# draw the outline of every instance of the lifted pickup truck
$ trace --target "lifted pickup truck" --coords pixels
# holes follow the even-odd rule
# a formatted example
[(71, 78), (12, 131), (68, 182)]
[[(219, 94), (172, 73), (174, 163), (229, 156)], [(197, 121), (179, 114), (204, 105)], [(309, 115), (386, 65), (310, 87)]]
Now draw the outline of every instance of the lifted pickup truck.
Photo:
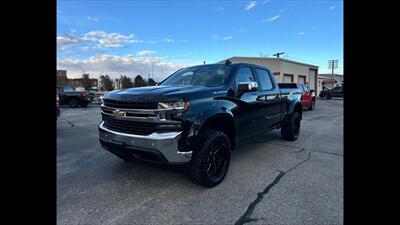
[(78, 106), (85, 107), (89, 104), (90, 101), (88, 95), (89, 95), (87, 91), (77, 91), (71, 87), (69, 86), (58, 86), (57, 88), (60, 101), (61, 105), (68, 105), (72, 108), (77, 108)]
[(168, 77), (157, 86), (134, 88), (112, 91), (104, 96), (101, 108), (102, 121), (99, 127), (99, 137), (101, 145), (106, 149), (126, 161), (131, 161), (136, 159), (167, 164), (185, 164), (190, 178), (195, 182), (203, 186), (212, 187), (220, 183), (227, 173), (230, 162), (231, 151), (234, 147), (236, 142), (259, 133), (280, 128), (283, 139), (293, 141), (298, 138), (300, 130), (300, 124), (302, 117), (301, 90), (293, 88), (281, 89), (278, 86), (270, 69), (258, 65), (243, 63), (232, 63), (228, 61), (223, 64), (214, 64), (194, 66), (179, 70)]

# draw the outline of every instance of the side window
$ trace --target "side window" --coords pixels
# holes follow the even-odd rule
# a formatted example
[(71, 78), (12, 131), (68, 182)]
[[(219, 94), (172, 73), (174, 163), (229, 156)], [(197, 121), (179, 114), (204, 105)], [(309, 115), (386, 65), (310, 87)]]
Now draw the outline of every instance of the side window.
[(68, 86), (64, 86), (63, 91), (66, 92), (73, 92), (73, 91), (72, 87)]
[(271, 90), (273, 86), (272, 83), (270, 76), (267, 70), (256, 68), (256, 70), (257, 76), (261, 84), (261, 90)]
[(241, 82), (255, 82), (255, 80), (252, 72), (250, 68), (251, 67), (244, 67), (240, 68), (236, 76), (236, 77), (235, 81), (236, 85)]

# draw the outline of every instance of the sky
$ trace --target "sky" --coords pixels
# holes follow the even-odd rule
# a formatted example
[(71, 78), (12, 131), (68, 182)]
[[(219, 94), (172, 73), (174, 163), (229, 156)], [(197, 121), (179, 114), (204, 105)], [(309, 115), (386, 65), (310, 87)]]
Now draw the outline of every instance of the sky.
[(122, 75), (133, 77), (139, 74), (159, 81), (181, 68), (194, 65), (214, 63), (233, 56), (269, 57), (278, 52), (286, 52), (281, 57), (319, 66), (319, 73), (332, 73), (328, 67), (328, 60), (339, 59), (339, 67), (334, 73), (343, 73), (343, 1), (337, 0), (272, 0), (250, 1), (231, 0), (209, 1), (183, 1), (89, 0), (83, 1), (57, 0), (57, 69), (66, 69), (69, 78), (81, 77), (83, 71), (95, 78), (107, 74), (114, 79)]

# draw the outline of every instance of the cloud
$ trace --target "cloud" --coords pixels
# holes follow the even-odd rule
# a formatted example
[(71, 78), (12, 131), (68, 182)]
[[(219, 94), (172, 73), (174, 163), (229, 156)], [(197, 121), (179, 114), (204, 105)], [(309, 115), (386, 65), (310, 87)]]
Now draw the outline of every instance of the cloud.
[(57, 69), (66, 69), (69, 77), (80, 77), (82, 73), (80, 67), (81, 66), (94, 78), (98, 78), (101, 72), (108, 75), (113, 78), (117, 78), (121, 75), (127, 75), (133, 78), (137, 75), (140, 74), (146, 77), (152, 70), (152, 63), (153, 65), (153, 79), (160, 81), (177, 70), (195, 64), (180, 64), (171, 62), (159, 57), (153, 57), (152, 60), (145, 58), (135, 57), (131, 54), (123, 55), (122, 56), (114, 55), (99, 54), (85, 59), (62, 59), (57, 61)]
[(99, 19), (96, 17), (92, 17), (88, 16), (87, 19), (90, 20), (95, 21), (93, 22), (98, 22)]
[(60, 46), (75, 44), (77, 44), (79, 43), (93, 41), (93, 39), (86, 37), (81, 37), (75, 36), (74, 32), (71, 31), (70, 33), (64, 35), (60, 35), (56, 37), (57, 41), (57, 45)]
[(228, 37), (224, 37), (223, 40), (229, 40), (233, 38), (232, 36), (226, 36)]
[(146, 41), (146, 43), (150, 44), (154, 44), (160, 42), (157, 40), (148, 40), (150, 41)]
[(276, 15), (276, 16), (269, 18), (265, 20), (261, 21), (262, 23), (271, 22), (281, 17), (279, 16), (281, 15)]
[(242, 33), (246, 33), (247, 32), (246, 28), (243, 27), (238, 30), (237, 31), (237, 32)]
[[(62, 51), (66, 51), (68, 46), (75, 47), (80, 45), (80, 49), (84, 51), (94, 50), (98, 49), (107, 48), (114, 48), (121, 47), (127, 43), (139, 43), (144, 42), (134, 37), (136, 36), (132, 34), (128, 35), (125, 35), (117, 33), (109, 33), (102, 31), (91, 31), (85, 34), (80, 36), (76, 34), (76, 30), (71, 29), (69, 33), (62, 35), (57, 35), (57, 45), (58, 49)], [(83, 46), (79, 44), (84, 44), (86, 43), (90, 43)]]
[(248, 3), (245, 5), (245, 6), (244, 10), (247, 11), (251, 9), (257, 5), (258, 4), (257, 1), (252, 1)]
[(331, 10), (332, 10), (336, 7), (334, 6), (332, 6), (328, 9)]
[(134, 34), (126, 35), (121, 34), (117, 33), (109, 33), (102, 31), (90, 31), (84, 35), (84, 37), (91, 38), (97, 40), (98, 42), (99, 47), (115, 48), (123, 46), (122, 44), (129, 43), (139, 43), (144, 42), (136, 38)]
[(213, 34), (212, 37), (212, 39), (216, 40), (217, 38), (218, 40), (218, 35), (217, 34)]
[(101, 48), (99, 45), (96, 45), (92, 46), (86, 46), (82, 47), (83, 52), (84, 51), (95, 50)]
[(303, 36), (307, 33), (303, 32), (298, 32), (297, 35), (302, 36)]
[(164, 41), (167, 42), (175, 42), (173, 39), (169, 38), (165, 38)]
[(135, 54), (140, 57), (152, 55), (152, 54), (156, 53), (156, 51), (150, 50), (142, 50), (144, 51), (139, 51)]

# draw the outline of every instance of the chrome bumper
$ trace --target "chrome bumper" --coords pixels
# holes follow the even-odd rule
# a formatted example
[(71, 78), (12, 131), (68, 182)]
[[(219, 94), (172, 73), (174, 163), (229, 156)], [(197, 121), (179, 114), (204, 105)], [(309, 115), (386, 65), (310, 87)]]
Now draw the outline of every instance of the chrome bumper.
[(114, 131), (109, 129), (104, 126), (104, 122), (102, 122), (99, 127), (99, 137), (102, 142), (117, 144), (123, 146), (128, 149), (136, 149), (140, 151), (145, 152), (154, 153), (155, 151), (161, 154), (166, 160), (168, 164), (185, 163), (189, 162), (191, 158), (192, 152), (178, 152), (178, 140), (180, 137), (182, 132), (173, 132), (161, 133), (155, 132), (149, 135), (138, 135), (122, 133)]

